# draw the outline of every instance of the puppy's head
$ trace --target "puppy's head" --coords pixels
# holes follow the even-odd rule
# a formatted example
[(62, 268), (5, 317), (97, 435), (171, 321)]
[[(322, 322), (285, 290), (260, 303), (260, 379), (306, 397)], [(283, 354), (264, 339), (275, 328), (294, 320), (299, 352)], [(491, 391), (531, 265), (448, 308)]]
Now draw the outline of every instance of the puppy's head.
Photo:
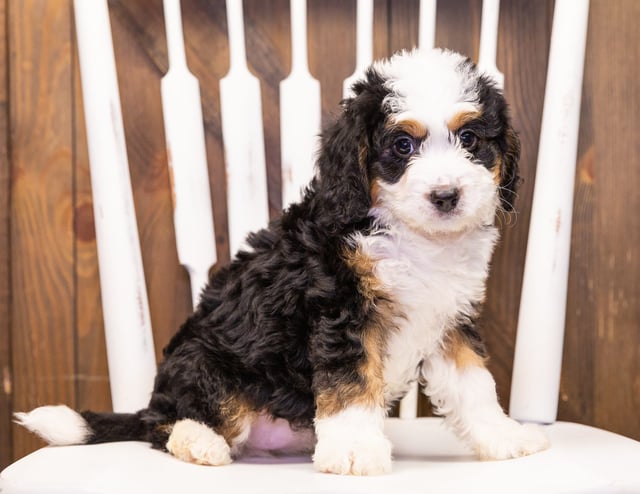
[[(344, 101), (344, 116), (334, 129), (333, 135), (325, 136), (324, 146), (332, 157), (319, 160), (320, 176), (336, 180), (335, 188), (352, 187), (352, 196), (368, 202), (368, 211), (382, 223), (391, 224), (400, 221), (412, 229), (426, 234), (458, 232), (492, 223), (497, 207), (511, 211), (518, 180), (519, 141), (511, 126), (504, 98), (491, 79), (479, 72), (471, 61), (453, 52), (437, 50), (405, 52), (371, 66), (364, 79), (353, 86), (354, 97)], [(351, 166), (346, 154), (357, 156)]]

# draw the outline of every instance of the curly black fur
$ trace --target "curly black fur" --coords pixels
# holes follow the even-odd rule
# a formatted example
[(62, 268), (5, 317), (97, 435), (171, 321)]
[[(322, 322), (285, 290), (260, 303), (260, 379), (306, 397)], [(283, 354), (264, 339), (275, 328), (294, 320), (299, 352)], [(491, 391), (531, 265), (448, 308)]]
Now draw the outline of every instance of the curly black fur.
[[(361, 331), (377, 316), (375, 304), (368, 303), (359, 288), (360, 278), (343, 258), (350, 236), (357, 232), (366, 235), (373, 225), (370, 216), (372, 179), (391, 173), (381, 160), (381, 144), (386, 118), (383, 101), (389, 93), (380, 74), (371, 68), (363, 80), (354, 86), (355, 96), (344, 101), (341, 117), (323, 132), (317, 174), (308, 187), (302, 201), (291, 206), (266, 228), (248, 236), (249, 249), (239, 252), (233, 262), (212, 276), (197, 308), (166, 347), (156, 378), (154, 391), (147, 409), (128, 415), (83, 414), (94, 433), (89, 442), (141, 439), (149, 441), (157, 448), (165, 448), (171, 424), (183, 418), (195, 419), (216, 429), (224, 425), (226, 404), (231, 400), (240, 401), (251, 409), (288, 420), (295, 428), (312, 426), (315, 413), (315, 396), (341, 382), (359, 379), (358, 369), (365, 356)], [(487, 143), (477, 158), (492, 164), (499, 153), (503, 160), (503, 203), (510, 206), (517, 181), (517, 148), (511, 140), (504, 100), (491, 83), (481, 77), (479, 82), (481, 102), (487, 110), (486, 121), (475, 129)], [(461, 329), (481, 355), (485, 352), (474, 328), (465, 322)]]
[[(216, 428), (222, 425), (221, 406), (227, 399), (241, 397), (255, 410), (263, 410), (275, 417), (287, 419), (294, 427), (309, 427), (312, 423), (315, 411), (314, 394), (353, 374), (364, 354), (360, 332), (373, 313), (363, 302), (358, 286), (359, 280), (342, 258), (347, 238), (356, 231), (367, 231), (371, 222), (368, 213), (371, 203), (367, 173), (361, 166), (359, 152), (384, 117), (380, 110), (385, 95), (379, 75), (370, 70), (367, 81), (357, 84), (355, 97), (345, 101), (342, 117), (323, 133), (321, 154), (317, 164), (319, 172), (307, 189), (303, 201), (293, 205), (266, 228), (248, 237), (249, 250), (239, 252), (232, 264), (216, 273), (203, 293), (200, 304), (167, 346), (157, 374), (154, 391), (148, 409), (139, 413), (148, 433), (143, 435), (140, 428), (131, 427), (130, 438), (149, 439), (156, 447), (164, 448), (168, 434), (158, 426), (169, 425), (182, 418), (191, 418)], [(95, 434), (91, 442), (119, 440), (123, 436)], [(92, 428), (102, 429), (101, 423), (95, 415), (84, 413)]]

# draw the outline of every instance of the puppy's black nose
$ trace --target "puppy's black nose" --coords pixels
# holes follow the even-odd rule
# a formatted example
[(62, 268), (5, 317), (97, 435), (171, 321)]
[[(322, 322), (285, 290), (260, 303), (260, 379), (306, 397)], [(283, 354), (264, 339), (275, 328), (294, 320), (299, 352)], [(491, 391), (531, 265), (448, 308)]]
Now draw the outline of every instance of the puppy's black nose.
[(456, 188), (447, 190), (434, 191), (430, 193), (429, 198), (430, 201), (440, 212), (447, 213), (453, 210), (457, 205), (459, 201), (460, 195), (459, 190)]

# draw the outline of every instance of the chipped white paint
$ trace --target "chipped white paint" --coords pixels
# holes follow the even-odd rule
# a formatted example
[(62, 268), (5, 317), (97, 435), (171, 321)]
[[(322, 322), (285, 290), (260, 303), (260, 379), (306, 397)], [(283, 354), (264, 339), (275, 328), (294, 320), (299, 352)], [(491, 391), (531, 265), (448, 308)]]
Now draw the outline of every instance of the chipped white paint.
[(419, 15), (419, 38), (418, 47), (423, 50), (427, 49), (431, 49), (435, 47), (436, 11), (437, 13), (437, 0), (420, 0)]
[(538, 160), (521, 299), (511, 392), (510, 413), (517, 420), (545, 423), (556, 421), (565, 320), (574, 186), (582, 85), (589, 4), (588, 0), (557, 0), (555, 6)]
[(346, 98), (352, 96), (351, 85), (363, 76), (365, 70), (371, 63), (373, 59), (373, 0), (357, 0), (357, 14), (356, 65), (354, 73), (343, 81), (343, 97)]
[(242, 1), (227, 0), (226, 5), (229, 35), (230, 67), (228, 74), (220, 80), (221, 118), (227, 179), (227, 188), (229, 232), (229, 240), (232, 257), (242, 245), (248, 233), (267, 226), (269, 215), (267, 187), (260, 84), (257, 78), (251, 74), (247, 66), (246, 57)]
[(211, 202), (199, 84), (197, 80), (188, 70), (184, 46), (180, 5), (179, 0), (164, 0), (164, 14), (169, 56), (169, 70), (161, 80), (161, 91), (168, 163), (171, 180), (177, 250), (179, 261), (187, 270), (190, 277), (193, 307), (197, 305), (200, 293), (207, 282), (209, 269), (216, 261), (215, 237)]
[(497, 43), (499, 20), (500, 0), (483, 0), (479, 54), (478, 65), (481, 70), (492, 77), (496, 82), (501, 90), (504, 86), (504, 75), (497, 67), (496, 61), (497, 49)]
[(410, 384), (409, 390), (400, 403), (399, 410), (399, 417), (402, 419), (412, 419), (417, 417), (419, 398), (419, 386), (417, 382), (415, 382)]
[(108, 9), (106, 0), (76, 0), (74, 4), (82, 86), (92, 185), (101, 290), (113, 407), (116, 412), (136, 411), (147, 405), (155, 374), (155, 355), (144, 275), (129, 172)]
[(307, 58), (307, 29), (306, 0), (291, 0), (292, 70), (288, 77), (280, 83), (281, 139), (282, 181), (282, 201), (283, 207), (300, 200), (302, 190), (313, 177), (315, 156), (319, 145), (319, 137), (321, 126), (321, 107), (320, 84), (309, 72)]

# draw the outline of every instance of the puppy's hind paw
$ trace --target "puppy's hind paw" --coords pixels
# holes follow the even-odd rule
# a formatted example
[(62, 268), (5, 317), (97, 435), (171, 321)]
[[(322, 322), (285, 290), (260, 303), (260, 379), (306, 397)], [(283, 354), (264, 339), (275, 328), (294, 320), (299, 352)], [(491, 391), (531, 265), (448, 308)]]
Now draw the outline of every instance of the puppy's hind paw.
[(205, 465), (219, 466), (228, 464), (232, 462), (230, 448), (225, 439), (209, 427), (201, 423), (188, 419), (177, 421), (174, 425), (166, 446), (168, 451), (182, 461)]

